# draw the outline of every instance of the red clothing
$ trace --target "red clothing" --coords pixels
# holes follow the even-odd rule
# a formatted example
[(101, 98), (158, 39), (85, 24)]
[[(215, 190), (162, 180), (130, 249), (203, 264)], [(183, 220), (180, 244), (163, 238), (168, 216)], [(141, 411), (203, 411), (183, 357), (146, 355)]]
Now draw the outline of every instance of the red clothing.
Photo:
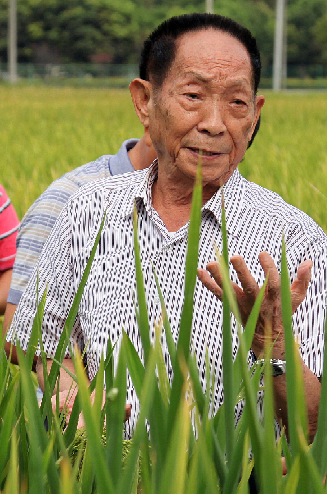
[(0, 272), (7, 270), (13, 267), (16, 253), (16, 239), (19, 227), (19, 220), (15, 210), (2, 185), (0, 185)]

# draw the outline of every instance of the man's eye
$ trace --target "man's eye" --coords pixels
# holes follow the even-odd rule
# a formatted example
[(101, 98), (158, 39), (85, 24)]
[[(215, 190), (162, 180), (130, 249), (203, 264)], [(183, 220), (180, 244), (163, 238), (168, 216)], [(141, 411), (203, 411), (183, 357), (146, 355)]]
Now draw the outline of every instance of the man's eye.
[(233, 100), (233, 103), (237, 105), (246, 105), (246, 103), (242, 100), (238, 99), (234, 99), (236, 100)]
[(186, 96), (191, 99), (194, 100), (198, 99), (199, 97), (199, 95), (195, 93), (186, 93)]

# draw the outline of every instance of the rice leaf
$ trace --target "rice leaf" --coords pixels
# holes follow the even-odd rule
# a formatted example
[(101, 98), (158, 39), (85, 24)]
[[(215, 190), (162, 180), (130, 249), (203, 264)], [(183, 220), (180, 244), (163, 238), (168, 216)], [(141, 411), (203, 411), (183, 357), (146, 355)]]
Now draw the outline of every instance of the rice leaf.
[[(193, 297), (196, 280), (197, 272), (199, 237), (200, 233), (202, 200), (202, 184), (201, 161), (198, 166), (195, 184), (193, 192), (188, 238), (187, 252), (185, 270), (185, 286), (183, 307), (181, 317), (177, 347), (175, 360), (172, 364), (174, 373), (170, 397), (170, 403), (168, 415), (168, 423), (173, 424), (175, 419), (180, 400), (180, 396), (183, 384), (183, 375), (179, 365), (181, 356), (187, 363), (190, 350), (190, 341), (192, 325), (193, 311)], [(169, 439), (172, 430), (167, 431)]]
[(155, 326), (155, 344), (157, 351), (158, 359), (157, 368), (158, 374), (158, 378), (160, 393), (163, 402), (168, 410), (169, 399), (170, 395), (170, 384), (168, 379), (166, 367), (164, 359), (160, 340), (160, 336), (161, 330), (159, 326)]
[[(86, 429), (88, 437), (88, 445), (90, 449), (97, 486), (97, 493), (110, 494), (115, 492), (110, 473), (106, 465), (104, 448), (99, 439), (99, 424), (96, 419), (96, 415), (92, 409), (88, 387), (87, 379), (84, 371), (84, 367), (80, 358), (75, 358), (75, 367), (78, 380), (79, 390), (79, 396), (81, 401)], [(78, 354), (78, 350), (76, 347), (76, 351)]]
[(142, 392), (143, 384), (145, 376), (145, 370), (140, 358), (133, 344), (128, 336), (124, 330), (122, 336), (125, 348), (125, 352), (127, 365), (137, 395), (140, 397)]
[(166, 336), (167, 344), (168, 349), (171, 360), (172, 363), (176, 361), (176, 346), (174, 341), (172, 335), (170, 324), (161, 290), (156, 273), (154, 268), (153, 266), (153, 271), (160, 300), (163, 322), (163, 328), (164, 326)]
[(15, 426), (12, 431), (12, 435), (11, 440), (9, 443), (11, 445), (10, 452), (10, 465), (4, 492), (10, 494), (19, 494), (19, 485), (18, 480), (19, 478), (17, 474), (18, 468), (18, 464), (17, 441), (17, 432)]
[[(250, 439), (248, 431), (247, 431), (244, 438), (243, 447), (242, 470), (242, 474), (237, 491), (237, 494), (248, 494), (248, 482), (253, 466), (253, 461), (249, 461), (248, 457), (248, 453), (250, 448)], [(230, 490), (229, 492), (234, 492)]]
[[(111, 390), (107, 390), (106, 407), (107, 405), (107, 422), (106, 427), (109, 440), (107, 444), (107, 463), (114, 487), (117, 488), (121, 473), (122, 463), (123, 440), (122, 429), (125, 415), (126, 393), (127, 386), (126, 379), (126, 368), (125, 347), (122, 345), (118, 360), (116, 377), (114, 381), (114, 386)], [(115, 394), (112, 393), (113, 390), (117, 390)]]
[[(41, 414), (38, 407), (34, 385), (31, 378), (30, 368), (26, 364), (25, 357), (18, 341), (16, 348), (21, 374), (22, 389), (28, 422), (28, 434), (30, 439), (29, 443), (30, 447), (29, 454), (29, 487), (31, 492), (43, 493), (44, 489), (45, 478), (40, 473), (40, 460), (47, 447), (48, 442)], [(48, 484), (51, 492), (56, 493), (59, 489), (59, 477), (54, 458), (53, 453), (49, 459), (47, 472), (48, 480)]]
[[(45, 303), (46, 300), (47, 288), (42, 295), (40, 303), (37, 304), (36, 314), (33, 321), (32, 329), (29, 341), (29, 344), (26, 353), (26, 364), (30, 369), (32, 366), (32, 364), (35, 359), (35, 351), (38, 345), (39, 334), (43, 334), (41, 330), (44, 311)], [(38, 274), (37, 277), (37, 298), (39, 294), (38, 286), (39, 282)]]
[[(262, 427), (259, 420), (257, 412), (257, 391), (250, 379), (247, 362), (247, 353), (244, 347), (244, 343), (241, 337), (239, 337), (239, 341), (240, 363), (242, 368), (245, 396), (246, 400), (243, 414), (246, 414), (246, 425), (249, 429), (255, 464), (256, 464), (259, 472), (261, 471), (261, 451), (264, 446), (263, 441), (263, 434)], [(240, 326), (238, 329), (240, 335)]]
[(223, 273), (223, 376), (224, 398), (224, 404), (226, 432), (226, 458), (229, 463), (232, 458), (235, 440), (234, 435), (234, 410), (235, 402), (233, 390), (234, 390), (234, 380), (233, 357), (231, 326), (231, 319), (230, 315), (231, 311), (230, 300), (235, 298), (232, 295), (232, 289), (230, 283), (228, 265), (229, 267), (228, 244), (223, 193), (222, 190), (222, 224), (223, 246), (223, 255), (221, 264)]
[[(129, 492), (133, 483), (133, 479), (136, 474), (140, 445), (147, 434), (145, 426), (145, 421), (148, 416), (152, 406), (156, 379), (155, 369), (156, 365), (156, 357), (154, 349), (150, 349), (149, 359), (147, 364), (142, 388), (140, 397), (140, 411), (133, 438), (130, 450), (127, 456), (124, 470), (121, 475), (118, 488), (114, 494), (125, 494)], [(126, 345), (126, 339), (123, 339), (122, 346)]]
[(192, 382), (192, 387), (195, 399), (199, 412), (201, 419), (204, 415), (205, 403), (205, 398), (199, 377), (199, 373), (196, 360), (196, 356), (190, 353), (188, 361), (188, 368)]
[(141, 476), (140, 481), (140, 491), (144, 494), (149, 494), (153, 492), (151, 481), (152, 473), (150, 453), (150, 448), (148, 438), (146, 434), (144, 436), (144, 440), (141, 442), (140, 449), (141, 472), (140, 471)]
[(294, 339), (292, 328), (292, 310), (290, 289), (290, 285), (287, 266), (285, 242), (283, 237), (282, 248), (281, 275), (281, 287), (282, 311), (285, 340), (286, 375), (287, 389), (288, 426), (291, 450), (294, 457), (299, 453), (299, 442), (296, 425), (300, 423), (303, 430), (307, 435), (308, 428), (305, 408), (304, 403), (305, 403), (302, 372), (296, 368), (300, 365), (299, 358)]
[(294, 494), (296, 493), (300, 475), (300, 458), (301, 457), (297, 456), (293, 459), (293, 462), (290, 468), (289, 472), (286, 477), (286, 481), (284, 489), (284, 493), (287, 494)]
[(174, 485), (174, 492), (177, 494), (182, 494), (184, 492), (184, 486), (186, 478), (188, 454), (187, 453), (188, 447), (190, 420), (189, 409), (186, 399), (182, 396), (179, 411), (178, 411), (171, 436), (171, 442), (166, 457), (166, 461), (163, 473), (161, 477), (160, 494), (165, 494), (171, 490), (171, 486)]
[[(326, 439), (327, 433), (327, 358), (324, 358), (324, 362), (322, 379), (321, 386), (321, 392), (319, 410), (317, 429), (315, 437), (313, 442), (311, 451), (312, 455), (315, 460), (320, 472), (321, 477), (325, 476), (327, 469), (327, 443)], [(325, 344), (324, 348), (327, 349), (327, 319), (326, 317), (325, 330)]]
[(137, 290), (138, 310), (138, 325), (144, 353), (144, 360), (146, 364), (149, 356), (150, 346), (150, 330), (148, 318), (146, 299), (145, 295), (143, 277), (140, 254), (140, 250), (138, 241), (137, 222), (137, 212), (135, 206), (134, 211), (134, 247), (135, 259), (136, 281)]
[(225, 476), (224, 482), (221, 482), (222, 490), (223, 494), (231, 494), (237, 491), (237, 487), (240, 479), (242, 466), (243, 466), (243, 475), (247, 476), (246, 471), (250, 476), (250, 471), (248, 466), (250, 461), (249, 458), (249, 452), (250, 450), (248, 445), (249, 441), (249, 436), (248, 429), (246, 424), (246, 420), (242, 416), (242, 426), (237, 437), (237, 440), (234, 447), (233, 456), (228, 466), (228, 472)]
[(16, 431), (15, 427), (13, 427), (15, 416), (15, 409), (14, 405), (15, 401), (15, 396), (14, 392), (10, 392), (6, 407), (1, 415), (1, 422), (0, 445), (1, 443), (0, 452), (0, 486), (3, 479), (2, 476), (11, 451), (14, 445), (10, 443), (10, 438), (14, 429)]
[(269, 349), (267, 343), (265, 350), (265, 356), (266, 354), (268, 363), (264, 369), (264, 378), (265, 382), (264, 393), (264, 417), (263, 421), (264, 427), (263, 439), (264, 443), (264, 447), (262, 451), (261, 472), (260, 478), (263, 494), (276, 494), (280, 492), (281, 488), (282, 469), (281, 466), (281, 458), (277, 451), (276, 444), (274, 422), (274, 403), (272, 375), (271, 365), (269, 363), (271, 356), (271, 348)]
[[(92, 486), (94, 482), (94, 470), (92, 466), (91, 450), (88, 444), (86, 446), (81, 473), (80, 482), (81, 490), (81, 494), (88, 494), (92, 492)], [(80, 463), (77, 463), (78, 468)]]
[(315, 462), (310, 450), (310, 446), (308, 446), (307, 439), (304, 434), (301, 425), (297, 431), (298, 433), (300, 449), (300, 463), (301, 467), (300, 472), (300, 482), (302, 482), (302, 491), (306, 493), (323, 494), (324, 490), (323, 488), (323, 484), (325, 480), (321, 478), (316, 462)]

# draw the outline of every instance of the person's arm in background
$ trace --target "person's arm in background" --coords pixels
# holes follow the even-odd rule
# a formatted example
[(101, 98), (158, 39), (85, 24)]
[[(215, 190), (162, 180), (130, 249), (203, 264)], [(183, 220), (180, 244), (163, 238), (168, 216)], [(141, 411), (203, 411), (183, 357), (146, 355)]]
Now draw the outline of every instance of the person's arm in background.
[(0, 184), (0, 315), (5, 314), (6, 303), (11, 281), (12, 273), (12, 269), (14, 264), (16, 252), (16, 241), (19, 225), (19, 220), (15, 210), (4, 188)]
[(0, 272), (0, 315), (4, 315), (6, 308), (7, 298), (10, 286), (12, 274), (13, 269), (9, 269), (4, 271)]
[[(70, 417), (78, 389), (75, 381), (66, 371), (63, 367), (65, 368), (74, 375), (76, 374), (72, 359), (66, 357), (61, 364), (64, 366), (60, 368), (59, 391), (59, 411), (61, 412), (65, 406), (67, 409), (66, 421), (68, 422)], [(38, 357), (36, 369), (39, 387), (44, 391), (44, 371), (41, 357)], [(54, 412), (56, 411), (57, 401), (56, 391), (57, 393), (57, 387), (55, 387), (53, 392), (52, 401), (52, 407)], [(125, 416), (124, 421), (128, 420), (131, 414), (131, 405), (127, 404), (125, 406)], [(47, 374), (49, 375), (53, 361), (52, 359), (47, 359)], [(84, 420), (81, 413), (77, 428), (85, 427)], [(106, 398), (106, 390), (103, 391), (103, 401), (102, 406), (105, 402)], [(93, 392), (90, 399), (93, 401), (95, 392)]]

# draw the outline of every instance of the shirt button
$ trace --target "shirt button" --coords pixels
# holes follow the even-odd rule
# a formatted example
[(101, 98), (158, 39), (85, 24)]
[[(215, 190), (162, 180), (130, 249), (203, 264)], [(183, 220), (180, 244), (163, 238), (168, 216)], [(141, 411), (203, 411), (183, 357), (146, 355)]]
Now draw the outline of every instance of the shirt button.
[(159, 296), (155, 296), (154, 299), (154, 304), (158, 306), (160, 305), (160, 300)]

